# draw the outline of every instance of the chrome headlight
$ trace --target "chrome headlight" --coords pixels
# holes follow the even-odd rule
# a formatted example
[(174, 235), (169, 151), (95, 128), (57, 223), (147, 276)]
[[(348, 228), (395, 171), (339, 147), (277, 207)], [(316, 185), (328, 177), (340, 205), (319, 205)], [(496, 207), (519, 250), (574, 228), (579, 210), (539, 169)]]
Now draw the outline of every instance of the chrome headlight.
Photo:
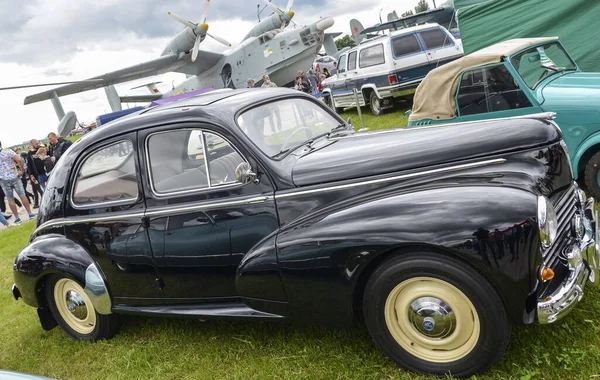
[(543, 196), (538, 196), (538, 204), (537, 217), (541, 244), (544, 249), (550, 247), (556, 238), (557, 234), (558, 223), (556, 213), (554, 207), (547, 198)]

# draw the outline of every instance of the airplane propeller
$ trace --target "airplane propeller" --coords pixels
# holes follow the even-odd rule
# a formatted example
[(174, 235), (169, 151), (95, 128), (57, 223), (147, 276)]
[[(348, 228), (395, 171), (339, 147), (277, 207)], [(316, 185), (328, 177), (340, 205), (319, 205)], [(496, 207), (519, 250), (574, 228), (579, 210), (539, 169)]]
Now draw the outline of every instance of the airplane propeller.
[(192, 31), (196, 37), (192, 50), (192, 54), (191, 59), (194, 63), (199, 53), (199, 45), (204, 39), (207, 35), (212, 38), (218, 42), (223, 44), (227, 46), (231, 46), (231, 44), (223, 38), (213, 35), (207, 33), (209, 27), (206, 21), (208, 13), (208, 9), (210, 4), (210, 0), (206, 0), (200, 19), (203, 20), (202, 23), (194, 23), (184, 18), (174, 14), (171, 12), (167, 13), (176, 20), (192, 30)]
[(281, 9), (274, 4), (266, 0), (262, 0), (265, 4), (273, 9), (275, 13), (279, 16), (282, 23), (283, 27), (286, 27), (292, 20), (295, 14), (295, 12), (291, 10), (294, 0), (288, 0), (285, 11)]

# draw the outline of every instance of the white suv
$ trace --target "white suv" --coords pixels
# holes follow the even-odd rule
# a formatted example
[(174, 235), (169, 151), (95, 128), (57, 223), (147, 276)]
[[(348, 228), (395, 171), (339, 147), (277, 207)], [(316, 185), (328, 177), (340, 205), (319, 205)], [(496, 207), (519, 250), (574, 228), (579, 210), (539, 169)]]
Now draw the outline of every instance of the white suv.
[(334, 63), (337, 62), (335, 58), (331, 56), (325, 55), (327, 56), (321, 56), (316, 58), (313, 63), (312, 68), (315, 71), (316, 67), (318, 63), (321, 73), (325, 67), (330, 72), (335, 68)]
[(362, 106), (369, 103), (373, 114), (379, 117), (385, 110), (393, 107), (395, 98), (411, 96), (418, 85), (430, 70), (463, 56), (462, 44), (443, 27), (434, 23), (404, 29), (369, 39), (344, 53), (338, 58), (338, 73), (323, 81), (323, 90), (326, 102), (339, 113), (344, 107), (356, 106), (353, 88), (359, 89), (359, 103)]

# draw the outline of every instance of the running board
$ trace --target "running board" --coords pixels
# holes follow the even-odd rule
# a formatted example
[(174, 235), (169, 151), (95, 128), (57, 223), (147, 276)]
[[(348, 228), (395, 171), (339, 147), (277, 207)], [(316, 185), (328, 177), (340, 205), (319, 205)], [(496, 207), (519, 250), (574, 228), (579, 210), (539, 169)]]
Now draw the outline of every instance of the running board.
[(226, 303), (183, 305), (140, 306), (113, 305), (112, 311), (118, 313), (134, 314), (139, 315), (169, 317), (210, 318), (221, 319), (282, 319), (286, 317), (280, 315), (263, 312), (250, 308), (245, 303), (239, 303)]

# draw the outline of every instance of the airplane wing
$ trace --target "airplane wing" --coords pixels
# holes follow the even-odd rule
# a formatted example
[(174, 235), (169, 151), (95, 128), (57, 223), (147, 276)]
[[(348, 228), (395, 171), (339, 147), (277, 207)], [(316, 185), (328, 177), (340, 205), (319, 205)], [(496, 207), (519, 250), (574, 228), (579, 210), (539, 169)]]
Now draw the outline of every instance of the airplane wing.
[(123, 103), (140, 103), (151, 102), (158, 99), (162, 98), (163, 94), (157, 94), (155, 95), (151, 94), (149, 95), (140, 95), (120, 96), (119, 98), (122, 104)]
[(189, 55), (186, 55), (187, 59), (185, 60), (185, 64), (181, 67), (173, 71), (190, 75), (198, 75), (210, 69), (223, 57), (223, 53), (216, 53), (203, 50), (200, 50), (197, 58), (195, 62), (191, 62)]
[(185, 65), (189, 62), (189, 55), (187, 54), (180, 59), (178, 54), (173, 54), (165, 56), (143, 63), (95, 77), (91, 78), (97, 81), (70, 84), (52, 89), (32, 95), (26, 97), (24, 101), (25, 105), (50, 99), (53, 93), (56, 93), (59, 97), (101, 88), (112, 85), (163, 73), (175, 71)]
[(24, 101), (24, 105), (51, 99), (53, 92), (59, 97), (97, 89), (116, 84), (130, 81), (150, 76), (171, 72), (178, 72), (193, 75), (197, 75), (213, 67), (224, 55), (200, 50), (196, 62), (191, 62), (189, 53), (180, 55), (176, 54), (166, 55), (150, 61), (91, 78), (94, 82), (85, 82), (75, 83), (55, 88), (26, 97)]

